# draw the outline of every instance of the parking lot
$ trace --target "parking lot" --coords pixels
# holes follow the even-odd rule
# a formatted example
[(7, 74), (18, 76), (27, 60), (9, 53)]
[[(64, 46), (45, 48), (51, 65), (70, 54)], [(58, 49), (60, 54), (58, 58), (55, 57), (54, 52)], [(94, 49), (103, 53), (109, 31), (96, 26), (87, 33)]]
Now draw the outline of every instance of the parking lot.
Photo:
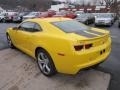
[[(120, 90), (120, 69), (119, 71), (120, 65), (120, 60), (119, 62), (120, 54), (119, 56), (120, 50), (120, 39), (119, 41), (120, 35), (120, 30), (118, 27), (117, 22), (111, 27), (107, 27), (101, 26), (96, 28), (102, 28), (110, 31), (111, 32), (112, 42), (112, 51), (110, 56), (107, 60), (107, 61), (100, 65), (98, 68), (86, 71), (81, 72), (77, 75), (73, 76), (59, 74), (51, 78), (47, 78), (42, 75), (38, 69), (35, 61), (30, 57), (22, 53), (18, 50), (14, 50), (8, 49), (5, 32), (8, 27), (13, 27), (17, 25), (18, 24), (6, 23), (0, 23), (0, 67), (0, 72), (3, 74), (0, 74), (0, 90), (39, 90), (37, 89), (43, 90), (47, 90), (50, 88), (53, 90), (97, 90)], [(93, 26), (94, 28), (94, 24), (89, 26)]]

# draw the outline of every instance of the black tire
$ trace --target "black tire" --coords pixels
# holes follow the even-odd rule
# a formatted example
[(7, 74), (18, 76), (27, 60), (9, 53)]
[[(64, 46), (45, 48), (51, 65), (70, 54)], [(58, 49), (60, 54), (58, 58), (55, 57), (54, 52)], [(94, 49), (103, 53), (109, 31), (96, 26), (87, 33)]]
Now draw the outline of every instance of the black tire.
[(120, 29), (120, 24), (118, 26)]
[[(43, 49), (38, 49), (36, 54), (37, 62), (38, 66), (40, 70), (43, 74), (44, 75), (48, 77), (55, 75), (57, 72), (55, 66), (51, 57), (47, 51)], [(40, 55), (43, 54), (43, 56)], [(43, 58), (44, 55), (44, 60)], [(46, 59), (46, 60), (45, 61), (45, 59)], [(43, 64), (43, 62), (44, 62), (44, 63)], [(44, 67), (44, 68), (43, 69), (43, 67)]]
[(0, 21), (3, 23), (6, 23), (6, 20), (4, 18)]
[(8, 46), (13, 49), (15, 48), (15, 47), (12, 42), (10, 36), (8, 34), (6, 35), (7, 37)]
[(89, 21), (85, 21), (87, 22), (84, 24), (89, 25)]
[(93, 25), (96, 27), (99, 25), (95, 24)]

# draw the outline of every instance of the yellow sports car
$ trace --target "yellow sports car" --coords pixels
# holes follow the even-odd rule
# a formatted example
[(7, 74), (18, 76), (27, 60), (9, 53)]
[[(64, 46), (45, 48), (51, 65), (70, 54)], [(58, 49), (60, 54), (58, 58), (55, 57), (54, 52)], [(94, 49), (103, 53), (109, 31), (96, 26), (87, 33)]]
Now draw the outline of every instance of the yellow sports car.
[(61, 17), (57, 18), (45, 18), (37, 19), (39, 18), (34, 19), (30, 19), (23, 22), (19, 25), (18, 26), (13, 28), (9, 28), (6, 33), (8, 41), (9, 46), (12, 48), (16, 47), (17, 48), (36, 59), (39, 67), (42, 73), (47, 76), (51, 76), (55, 74), (57, 72), (69, 74), (75, 74), (81, 70), (98, 64), (102, 62), (107, 58), (110, 53), (111, 49), (111, 40), (109, 32), (105, 30), (89, 27), (82, 24), (74, 20), (66, 18), (62, 18)]

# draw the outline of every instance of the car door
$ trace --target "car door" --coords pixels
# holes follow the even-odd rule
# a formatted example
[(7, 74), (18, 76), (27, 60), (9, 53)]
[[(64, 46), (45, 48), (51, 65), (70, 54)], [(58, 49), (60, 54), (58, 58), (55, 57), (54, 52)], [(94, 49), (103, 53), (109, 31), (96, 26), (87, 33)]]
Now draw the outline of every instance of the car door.
[[(41, 36), (42, 32), (42, 29), (40, 25), (36, 23), (35, 24), (33, 30), (34, 30), (31, 34), (30, 38), (29, 36), (28, 45), (28, 51), (29, 49), (31, 53), (33, 53), (35, 48), (36, 48), (36, 40), (38, 39), (35, 39)], [(39, 39), (40, 39), (41, 38), (39, 38)]]
[(29, 52), (28, 45), (29, 47), (29, 40), (31, 39), (34, 26), (35, 26), (35, 23), (31, 22), (25, 22), (23, 23), (19, 26), (17, 31), (16, 34), (16, 40), (15, 41), (17, 45), (20, 49), (22, 49), (27, 52)]

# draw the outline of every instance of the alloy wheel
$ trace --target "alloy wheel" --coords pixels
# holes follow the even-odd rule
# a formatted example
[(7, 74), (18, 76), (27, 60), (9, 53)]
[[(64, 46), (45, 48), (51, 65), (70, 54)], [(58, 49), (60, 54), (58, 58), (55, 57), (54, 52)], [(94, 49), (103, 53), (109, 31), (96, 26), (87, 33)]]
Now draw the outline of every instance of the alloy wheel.
[(38, 64), (41, 70), (44, 74), (49, 74), (51, 71), (50, 66), (50, 62), (48, 61), (50, 61), (48, 57), (45, 53), (41, 52), (39, 53), (37, 59), (38, 57)]

